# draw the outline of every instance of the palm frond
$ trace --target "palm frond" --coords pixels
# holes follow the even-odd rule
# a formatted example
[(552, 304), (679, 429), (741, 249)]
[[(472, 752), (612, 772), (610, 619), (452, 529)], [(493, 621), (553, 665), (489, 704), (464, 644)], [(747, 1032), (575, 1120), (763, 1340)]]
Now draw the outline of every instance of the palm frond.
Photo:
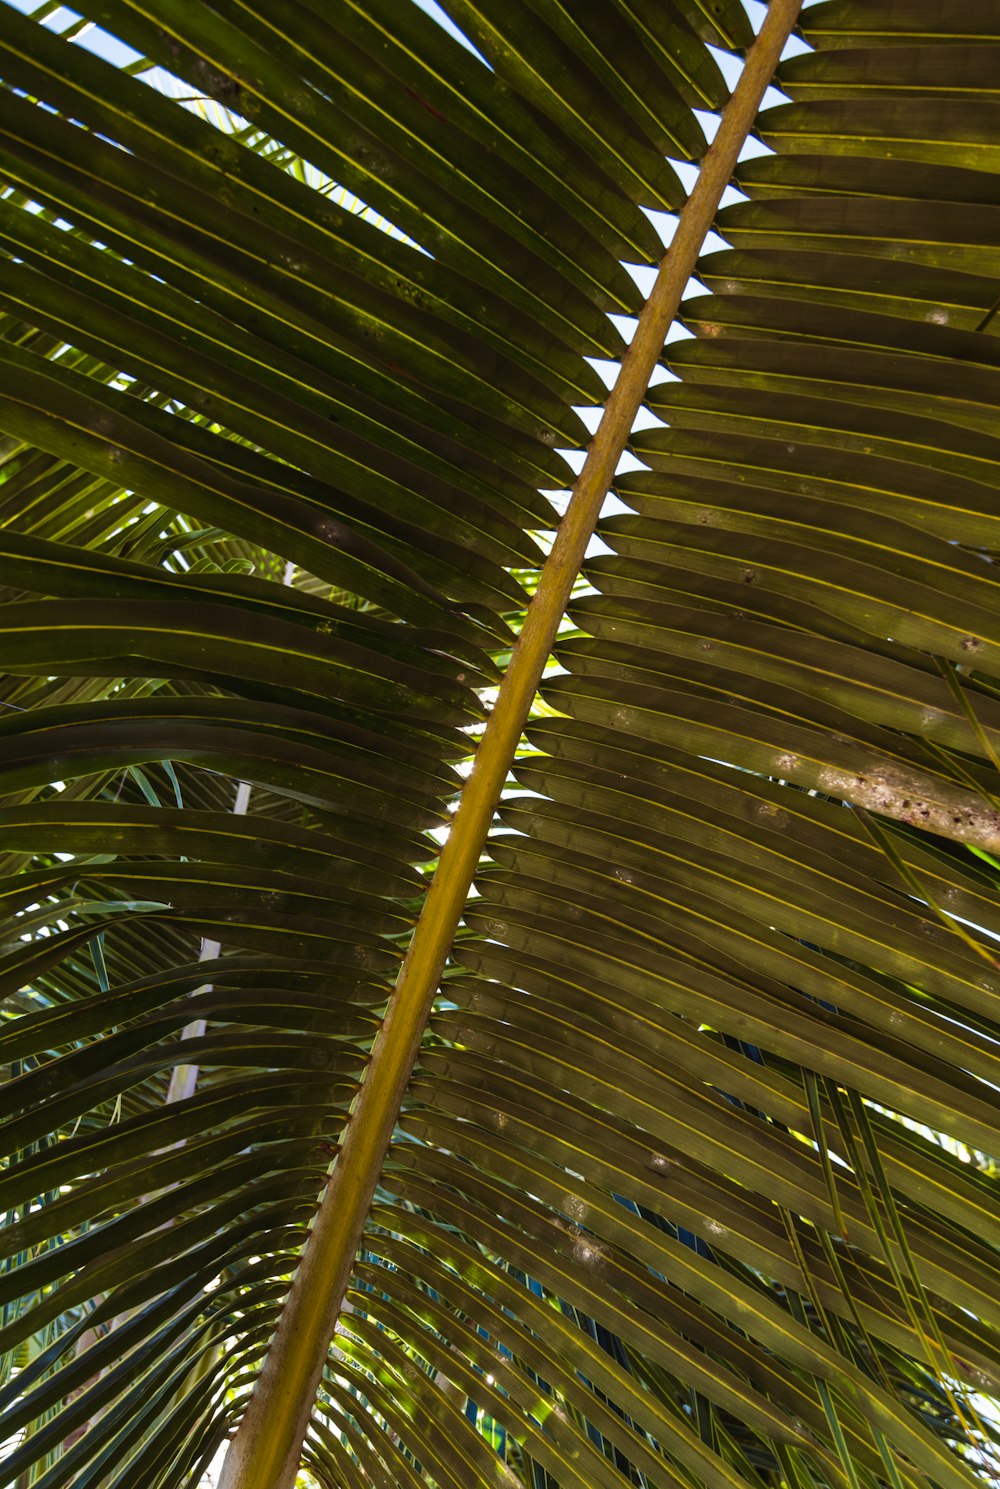
[[(703, 253), (630, 450), (572, 596), (524, 736), (497, 760), (497, 811), (484, 853), (433, 877), (486, 718), (508, 709), (529, 602), (536, 609), (587, 409), (607, 402), (597, 365), (623, 356), (622, 320), (643, 310), (632, 267), (660, 257), (656, 213), (676, 213), (753, 30), (738, 0), (448, 1), (455, 36), (411, 2), (88, 0), (72, 19), (0, 5), (0, 423), (0, 780), (5, 1251), (0, 1276), (5, 1482), (43, 1486), (196, 1486), (238, 1424), (277, 1404), (293, 1446), (270, 1469), (230, 1453), (227, 1489), (289, 1489), (300, 1466), (323, 1486), (675, 1486), (679, 1489), (955, 1489), (997, 1474), (995, 1398), (1000, 1392), (996, 1086), (1000, 841), (995, 410), (999, 31), (989, 6), (827, 0), (802, 12), (800, 53), (784, 61), (733, 182), (742, 195), (715, 218), (724, 247)], [(394, 984), (417, 922), (431, 939), (432, 1013), (404, 1058)], [(335, 1331), (312, 1379), (283, 1379), (274, 1344), (299, 1298)], [(354, 1184), (363, 1231), (338, 1240), (345, 1289), (308, 1290), (325, 1204)], [(399, 1064), (398, 1093), (370, 1123), (387, 1060)], [(463, 910), (458, 931), (433, 909), (439, 891)]]

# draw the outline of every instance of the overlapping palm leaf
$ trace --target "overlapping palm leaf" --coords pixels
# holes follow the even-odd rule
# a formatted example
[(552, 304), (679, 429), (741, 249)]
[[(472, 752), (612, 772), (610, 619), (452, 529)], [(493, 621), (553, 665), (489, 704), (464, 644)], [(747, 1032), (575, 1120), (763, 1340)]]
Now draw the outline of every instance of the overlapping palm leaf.
[[(976, 69), (984, 41), (944, 35), (932, 8), (826, 4), (806, 13), (803, 30), (819, 51), (784, 63), (779, 80), (792, 100), (761, 115), (760, 137), (778, 153), (745, 162), (737, 180), (750, 199), (722, 211), (718, 230), (733, 247), (705, 257), (698, 274), (714, 293), (684, 307), (696, 339), (674, 343), (648, 405), (670, 425), (633, 437), (648, 467), (617, 482), (631, 513), (605, 519), (598, 532), (612, 551), (586, 569), (596, 591), (571, 609), (581, 632), (556, 653), (566, 671), (543, 694), (564, 717), (536, 725), (514, 775), (526, 794), (506, 801), (439, 1014), (403, 1129), (437, 1151), (398, 1145), (386, 1185), (434, 1219), (384, 1211), (368, 1244), (385, 1265), (372, 1284), (398, 1307), (397, 1275), (445, 1289), (441, 1256), (467, 1278), (473, 1261), (448, 1230), (475, 1237), (562, 1302), (554, 1357), (539, 1372), (549, 1397), (580, 1390), (579, 1371), (697, 1482), (800, 1473), (806, 1482), (949, 1474), (927, 1440), (906, 1442), (913, 1410), (944, 1444), (987, 1433), (969, 1393), (996, 1390), (996, 1098), (996, 758), (994, 533), (997, 477), (992, 338), (975, 332), (997, 294), (988, 100)], [(599, 1428), (605, 1447), (661, 1483), (622, 1421)], [(595, 1325), (600, 1372), (583, 1369), (577, 1350)], [(487, 1330), (517, 1354), (498, 1297)], [(569, 1476), (542, 1459), (559, 1482), (598, 1482), (593, 1466)], [(529, 1329), (535, 1312), (503, 1298)]]
[[(12, 1475), (49, 1485), (196, 1484), (251, 1388), (410, 928), (470, 740), (524, 607), (565, 465), (557, 450), (586, 438), (574, 408), (603, 396), (591, 360), (621, 347), (607, 314), (639, 308), (627, 263), (654, 260), (658, 241), (643, 208), (676, 209), (684, 194), (668, 163), (705, 152), (698, 114), (726, 97), (709, 45), (742, 51), (752, 33), (738, 4), (450, 4), (477, 57), (412, 5), (93, 0), (82, 13), (136, 56), (125, 69), (0, 6), (4, 448), (0, 550), (5, 949), (8, 1168), (0, 1176), (12, 1247), (2, 1277)], [(990, 8), (969, 6), (948, 33), (935, 4), (833, 0), (804, 13), (813, 53), (788, 61), (758, 131), (776, 153), (745, 161), (702, 282), (648, 406), (669, 424), (633, 437), (646, 469), (618, 480), (627, 514), (607, 518), (544, 702), (518, 761), (405, 1103), (303, 1453), (322, 1484), (957, 1486), (994, 1464), (984, 1394), (997, 1391), (997, 904), (995, 488), (996, 127)], [(187, 89), (223, 108), (231, 129), (171, 96)], [(352, 213), (316, 183), (338, 183), (373, 209)], [(175, 1101), (170, 1072), (195, 1064), (194, 1093)]]
[[(538, 561), (528, 530), (554, 522), (540, 488), (566, 484), (556, 445), (580, 442), (572, 403), (596, 399), (602, 385), (582, 356), (613, 354), (620, 342), (605, 313), (639, 304), (620, 257), (649, 258), (657, 239), (636, 201), (676, 206), (680, 190), (657, 158), (667, 139), (647, 107), (641, 179), (621, 155), (640, 101), (612, 77), (587, 132), (606, 154), (600, 173), (571, 130), (580, 96), (535, 98), (527, 75), (510, 90), (424, 16), (342, 15), (338, 36), (309, 7), (288, 8), (280, 38), (263, 10), (164, 11), (154, 23), (128, 5), (87, 15), (262, 131), (230, 136), (129, 73), (3, 8), (3, 235), (7, 255), (4, 424), (10, 438), (4, 549), (7, 844), (21, 875), (11, 889), (6, 983), (20, 1013), (3, 1031), (11, 1064), (5, 1341), (19, 1372), (6, 1390), (10, 1432), (36, 1421), (10, 1471), (41, 1463), (43, 1482), (150, 1481), (198, 1472), (229, 1425), (224, 1393), (264, 1343), (416, 904), (465, 737), (525, 594), (509, 571)], [(269, 137), (370, 200), (430, 254), (331, 202), (262, 143)], [(644, 70), (696, 156), (704, 145), (666, 55)], [(420, 155), (401, 183), (390, 159), (371, 161), (371, 121)], [(199, 1088), (186, 1103), (164, 1103), (171, 1067), (197, 1059)], [(344, 67), (356, 82), (350, 138), (330, 95)], [(693, 34), (688, 47), (717, 102), (722, 80)], [(239, 779), (253, 783), (249, 814), (228, 814)], [(198, 1014), (209, 1032), (182, 1045), (175, 1036)], [(441, 185), (464, 162), (465, 186), (453, 200)], [(414, 90), (399, 87), (415, 48), (421, 60)], [(297, 108), (288, 109), (290, 68), (299, 76)]]

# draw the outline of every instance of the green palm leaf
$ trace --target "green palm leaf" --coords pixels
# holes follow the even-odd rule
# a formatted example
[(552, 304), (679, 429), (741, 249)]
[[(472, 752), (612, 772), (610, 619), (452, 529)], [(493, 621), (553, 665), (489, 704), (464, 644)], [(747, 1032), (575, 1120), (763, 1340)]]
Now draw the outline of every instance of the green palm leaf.
[[(225, 1489), (417, 1485), (714, 1489), (955, 1489), (995, 1473), (1000, 1361), (997, 1073), (1000, 678), (996, 567), (999, 30), (990, 6), (831, 0), (805, 9), (775, 104), (762, 99), (798, 7), (776, 0), (758, 41), (739, 2), (448, 0), (448, 29), (408, 0), (86, 2), (78, 13), (0, 7), (0, 425), (0, 867), (5, 1248), (0, 1273), (4, 1484), (194, 1488), (226, 1447)], [(635, 286), (661, 253), (655, 213), (681, 213), (650, 299)], [(564, 518), (564, 492), (596, 405), (604, 415)], [(628, 355), (614, 316), (640, 316)], [(611, 396), (597, 368), (624, 359)]]

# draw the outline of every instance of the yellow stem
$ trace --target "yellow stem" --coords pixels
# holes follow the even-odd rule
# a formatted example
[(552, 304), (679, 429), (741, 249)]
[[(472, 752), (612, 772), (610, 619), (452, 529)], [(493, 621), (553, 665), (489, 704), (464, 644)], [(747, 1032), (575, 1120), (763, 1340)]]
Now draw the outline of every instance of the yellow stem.
[(577, 574), (666, 337), (783, 48), (797, 18), (801, 0), (774, 0), (746, 62), (642, 312), (546, 563), (485, 730), (354, 1105), (337, 1158), (247, 1410), (227, 1454), (219, 1489), (293, 1489), (305, 1433), (368, 1213), (441, 976), (498, 801)]

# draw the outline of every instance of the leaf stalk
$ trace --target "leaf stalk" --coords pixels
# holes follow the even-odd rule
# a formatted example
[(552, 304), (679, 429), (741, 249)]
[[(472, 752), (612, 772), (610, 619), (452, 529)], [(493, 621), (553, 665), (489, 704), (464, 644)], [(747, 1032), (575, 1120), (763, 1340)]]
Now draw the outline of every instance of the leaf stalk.
[(293, 1489), (302, 1445), (370, 1206), (446, 961), (522, 731), (589, 542), (671, 326), (782, 51), (799, 15), (800, 0), (773, 0), (710, 146), (623, 359), (504, 676), (350, 1115), (343, 1140), (251, 1398), (225, 1460), (219, 1489)]

